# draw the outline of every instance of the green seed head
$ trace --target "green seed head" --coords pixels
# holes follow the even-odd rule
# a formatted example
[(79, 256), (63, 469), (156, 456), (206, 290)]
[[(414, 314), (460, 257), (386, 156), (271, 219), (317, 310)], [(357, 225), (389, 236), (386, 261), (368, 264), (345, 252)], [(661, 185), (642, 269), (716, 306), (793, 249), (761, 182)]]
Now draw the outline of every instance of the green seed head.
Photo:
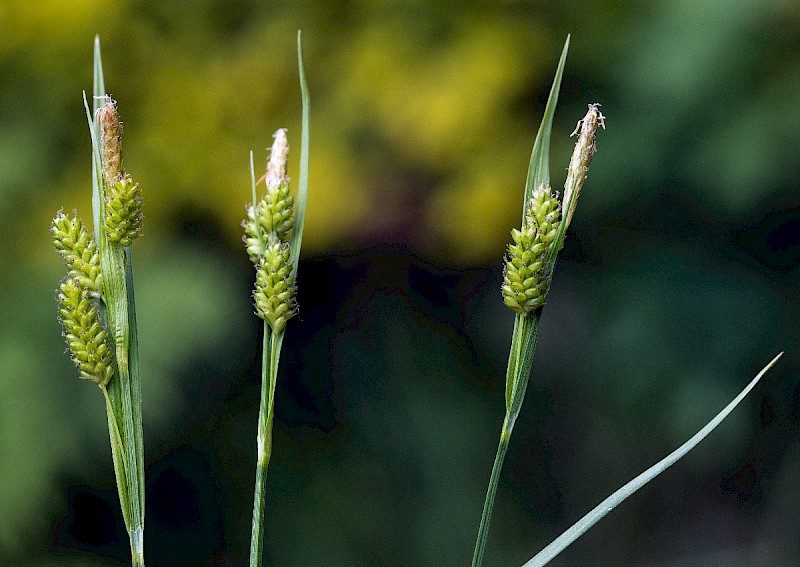
[(139, 236), (142, 219), (142, 214), (141, 210), (142, 202), (141, 192), (138, 184), (134, 182), (128, 174), (118, 178), (110, 185), (106, 186), (106, 199), (104, 228), (109, 241), (119, 243), (125, 247), (130, 246), (132, 241)]
[(256, 206), (248, 205), (246, 209), (246, 217), (242, 224), (245, 232), (244, 240), (251, 262), (257, 264), (260, 257), (264, 254), (270, 234), (284, 242), (288, 241), (288, 234), (294, 224), (294, 201), (289, 191), (288, 184), (282, 183), (270, 189)]
[(511, 232), (513, 243), (509, 245), (504, 270), (504, 281), (501, 289), (504, 303), (515, 312), (524, 315), (542, 306), (549, 287), (549, 276), (545, 273), (544, 264), (551, 247), (556, 245), (555, 241), (560, 217), (560, 203), (547, 184), (543, 184), (534, 191), (526, 211), (525, 220), (520, 230), (514, 229)]
[(95, 241), (79, 218), (75, 214), (71, 217), (59, 211), (53, 221), (51, 228), (54, 247), (62, 258), (69, 269), (69, 277), (77, 281), (80, 286), (95, 294), (100, 294), (102, 285), (102, 278), (99, 263), (99, 256)]
[(265, 196), (258, 204), (256, 213), (262, 233), (274, 233), (281, 241), (288, 241), (288, 232), (292, 229), (294, 222), (294, 200), (289, 191), (288, 183), (282, 182), (274, 186), (269, 187)]
[(290, 248), (288, 243), (282, 242), (274, 235), (269, 235), (264, 252), (256, 266), (256, 284), (254, 294), (254, 299), (257, 315), (266, 321), (270, 326), (273, 332), (277, 333), (285, 327), (287, 321), (297, 313), (296, 290), (290, 264)]
[(265, 252), (271, 235), (283, 242), (287, 242), (289, 233), (294, 225), (294, 200), (289, 189), (289, 179), (286, 174), (288, 151), (288, 144), (286, 136), (286, 129), (279, 129), (275, 134), (266, 173), (263, 178), (266, 186), (265, 196), (257, 203), (246, 207), (246, 217), (242, 224), (245, 233), (244, 240), (249, 257), (254, 264), (258, 264), (260, 258)]
[(243, 237), (248, 255), (253, 264), (257, 264), (261, 255), (264, 253), (264, 245), (254, 207), (252, 204), (245, 207), (246, 217), (242, 223), (245, 233)]
[(107, 339), (107, 334), (100, 322), (97, 310), (92, 304), (87, 293), (78, 280), (68, 276), (60, 285), (58, 297), (60, 305), (59, 318), (63, 326), (65, 337), (73, 362), (79, 370), (82, 379), (94, 382), (101, 386), (107, 385), (113, 374), (112, 352)]

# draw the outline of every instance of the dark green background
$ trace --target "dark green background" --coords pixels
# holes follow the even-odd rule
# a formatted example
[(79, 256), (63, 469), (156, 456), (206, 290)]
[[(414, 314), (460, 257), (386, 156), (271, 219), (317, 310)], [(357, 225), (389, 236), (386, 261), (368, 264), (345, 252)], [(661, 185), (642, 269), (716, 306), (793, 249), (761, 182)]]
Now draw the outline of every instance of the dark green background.
[(277, 390), (275, 440), (268, 487), (267, 564), (272, 565), (465, 565), (469, 562), (503, 413), (503, 381), (513, 319), (500, 300), (501, 262), (509, 230), (518, 223), (528, 157), (564, 37), (573, 36), (553, 132), (553, 185), (561, 186), (573, 141), (568, 136), (590, 102), (601, 102), (607, 124), (548, 296), (531, 384), (501, 478), (485, 565), (518, 566), (616, 488), (672, 450), (712, 417), (779, 350), (788, 353), (737, 411), (695, 452), (612, 513), (553, 565), (764, 566), (800, 564), (800, 384), (798, 377), (800, 242), (800, 8), (794, 0), (319, 2), (196, 1), (4, 1), (0, 9), (0, 543), (2, 565), (118, 565), (127, 561), (127, 543), (115, 490), (101, 394), (78, 378), (60, 337), (54, 289), (65, 271), (49, 242), (48, 223), (62, 206), (90, 222), (90, 148), (80, 91), (90, 90), (92, 37), (102, 36), (107, 89), (118, 99), (125, 126), (125, 164), (145, 190), (145, 235), (133, 246), (141, 342), (147, 476), (147, 565), (244, 565), (249, 541), (259, 380), (259, 324), (249, 300), (253, 274), (240, 240), (251, 148), (261, 169), (274, 129), (289, 127), (292, 177), (297, 180), (300, 110), (295, 57), (295, 30), (303, 29), (311, 97), (311, 185), (299, 285), (300, 316), (289, 324)]

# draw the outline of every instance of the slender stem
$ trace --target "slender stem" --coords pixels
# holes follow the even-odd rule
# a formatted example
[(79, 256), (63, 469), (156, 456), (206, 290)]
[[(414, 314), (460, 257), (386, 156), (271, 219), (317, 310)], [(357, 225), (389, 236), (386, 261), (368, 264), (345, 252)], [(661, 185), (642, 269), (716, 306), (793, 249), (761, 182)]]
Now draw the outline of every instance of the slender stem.
[(129, 535), (131, 551), (132, 567), (144, 567), (143, 536), (143, 527), (141, 524), (129, 530)]
[(499, 481), (500, 474), (508, 446), (513, 426), (509, 424), (508, 415), (504, 421), (499, 443), (491, 474), (485, 502), (483, 509), (475, 548), (472, 561), (472, 567), (480, 567), (483, 559), (495, 497)]
[(271, 405), (272, 392), (270, 392), (271, 381), (268, 377), (269, 371), (269, 358), (271, 338), (272, 334), (266, 322), (264, 328), (262, 359), (262, 381), (257, 433), (257, 457), (252, 526), (250, 554), (250, 563), (251, 567), (262, 565), (263, 546), (265, 494), (267, 474), (271, 450)]
[(133, 280), (133, 274), (131, 254), (130, 248), (125, 248), (125, 272), (128, 314), (130, 391), (132, 400), (133, 439), (135, 447), (136, 461), (136, 483), (138, 487), (141, 525), (143, 530), (145, 511), (144, 456), (143, 437), (141, 388), (139, 365), (138, 333)]
[(514, 373), (511, 379), (511, 393), (506, 395), (510, 401), (506, 409), (512, 427), (521, 410), (530, 376), (538, 335), (538, 331), (541, 318), (542, 308), (541, 308), (525, 316), (518, 316), (519, 325), (514, 328), (515, 335), (520, 335), (512, 341), (512, 350), (509, 356), (514, 358)]
[(265, 322), (262, 358), (262, 380), (257, 439), (257, 458), (250, 554), (250, 567), (258, 567), (262, 565), (263, 554), (264, 512), (266, 496), (266, 481), (272, 446), (272, 429), (274, 417), (274, 398), (278, 366), (283, 333), (276, 334), (271, 332), (269, 327)]
[(127, 530), (131, 530), (131, 525), (130, 508), (124, 504), (129, 501), (128, 494), (128, 484), (127, 479), (129, 475), (121, 433), (117, 423), (112, 401), (105, 385), (100, 385), (106, 405), (113, 465), (114, 465), (120, 503), (124, 521)]
[(496, 455), (490, 479), (473, 556), (472, 567), (479, 567), (482, 563), (500, 473), (514, 425), (521, 409), (528, 383), (538, 332), (541, 308), (528, 316), (517, 316), (512, 337), (506, 381), (506, 412)]
[[(514, 425), (524, 400), (533, 360), (542, 308), (525, 315), (516, 315), (507, 371), (505, 392), (506, 414), (484, 506), (471, 567), (481, 567), (500, 472)], [(542, 184), (550, 182), (549, 161), (549, 152), (552, 124), (569, 44), (569, 35), (564, 46), (532, 152), (526, 183), (523, 205), (523, 224), (525, 220), (525, 210), (534, 190)], [(545, 277), (550, 278), (555, 260), (555, 253), (548, 259), (544, 269)], [(563, 229), (558, 234), (555, 242), (560, 243), (563, 233)], [(553, 247), (557, 250), (560, 244)]]
[(112, 457), (115, 469), (120, 502), (126, 527), (128, 533), (133, 567), (144, 567), (143, 536), (143, 523), (140, 516), (133, 512), (134, 508), (130, 503), (136, 501), (136, 497), (130, 497), (130, 491), (136, 487), (131, 485), (132, 477), (127, 458), (126, 450), (107, 388), (101, 385), (100, 387), (106, 403), (111, 439)]
[(104, 183), (102, 172), (102, 150), (100, 126), (93, 120), (101, 104), (105, 104), (106, 98), (99, 39), (96, 35), (94, 46), (94, 75), (91, 112), (84, 92), (84, 104), (92, 142), (92, 203), (95, 239), (99, 249), (103, 282), (103, 298), (98, 307), (114, 345), (117, 372), (107, 387), (101, 387), (106, 403), (114, 464), (121, 506), (130, 541), (133, 567), (143, 567), (144, 484), (144, 458), (138, 356), (138, 341), (130, 250), (109, 241), (102, 227), (105, 219)]

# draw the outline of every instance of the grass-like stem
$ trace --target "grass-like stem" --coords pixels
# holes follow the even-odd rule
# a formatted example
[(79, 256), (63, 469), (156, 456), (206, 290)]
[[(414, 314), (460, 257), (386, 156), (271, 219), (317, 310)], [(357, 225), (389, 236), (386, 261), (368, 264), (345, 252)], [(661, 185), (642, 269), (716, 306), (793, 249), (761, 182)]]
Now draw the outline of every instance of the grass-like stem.
[(482, 563), (496, 494), (502, 467), (514, 425), (521, 409), (528, 383), (538, 332), (541, 309), (538, 309), (528, 315), (516, 317), (508, 365), (506, 385), (506, 410), (497, 451), (492, 470), (482, 513), (472, 561), (472, 567), (479, 567)]
[(266, 495), (266, 482), (272, 447), (272, 431), (274, 416), (274, 399), (281, 344), (283, 340), (283, 332), (277, 333), (272, 333), (269, 326), (265, 321), (264, 328), (262, 359), (262, 381), (257, 434), (257, 457), (250, 553), (250, 567), (257, 567), (262, 565), (263, 552), (264, 518)]
[[(284, 336), (284, 329), (274, 332), (265, 319), (263, 327), (262, 368), (262, 381), (257, 436), (257, 459), (250, 553), (250, 567), (261, 567), (263, 559), (264, 519), (267, 473), (271, 455), (272, 443), (272, 431), (274, 416), (274, 399), (281, 348)], [(295, 203), (294, 224), (290, 241), (290, 280), (294, 280), (297, 273), (305, 214), (308, 186), (309, 142), (309, 95), (304, 67), (301, 34), (298, 30), (297, 40), (298, 68), (301, 92), (302, 112), (300, 169), (299, 184)], [(252, 151), (250, 157), (251, 188), (254, 210), (257, 204), (256, 185)]]
[[(484, 504), (473, 556), (472, 567), (481, 567), (500, 474), (512, 431), (522, 406), (531, 370), (542, 310), (541, 306), (527, 314), (516, 314), (507, 370), (505, 395), (506, 411), (498, 447)], [(526, 183), (523, 205), (523, 223), (525, 220), (525, 210), (535, 188), (550, 181), (549, 160), (549, 150), (553, 119), (570, 40), (568, 35), (564, 45), (539, 129), (533, 146)], [(551, 278), (555, 259), (553, 255), (544, 267), (545, 277)], [(563, 238), (563, 230), (557, 238)], [(557, 243), (553, 248), (558, 249)]]
[(481, 565), (488, 535), (488, 530), (490, 522), (501, 471), (507, 450), (512, 429), (508, 427), (508, 419), (505, 418), (491, 474), (481, 518), (477, 540), (473, 555), (472, 564), (473, 567)]
[(101, 259), (101, 269), (103, 277), (103, 298), (99, 310), (114, 343), (116, 366), (115, 376), (103, 391), (106, 403), (113, 460), (123, 516), (129, 536), (133, 567), (144, 567), (143, 535), (144, 525), (144, 458), (138, 354), (138, 338), (133, 289), (133, 278), (130, 248), (109, 240), (102, 228), (105, 218), (105, 188), (102, 170), (102, 150), (100, 126), (93, 120), (99, 108), (107, 99), (105, 89), (99, 40), (96, 36), (94, 47), (94, 80), (91, 112), (84, 94), (84, 101), (92, 144), (92, 198), (95, 235)]

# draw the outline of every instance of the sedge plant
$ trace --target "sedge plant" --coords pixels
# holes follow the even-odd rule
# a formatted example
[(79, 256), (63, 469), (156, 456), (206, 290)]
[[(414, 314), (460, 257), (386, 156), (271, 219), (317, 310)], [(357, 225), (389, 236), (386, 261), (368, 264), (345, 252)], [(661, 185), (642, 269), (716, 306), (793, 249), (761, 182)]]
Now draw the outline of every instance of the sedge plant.
[[(558, 253), (563, 247), (566, 231), (572, 219), (596, 149), (596, 135), (599, 128), (605, 129), (605, 119), (597, 105), (592, 103), (572, 134), (578, 137), (567, 171), (563, 194), (559, 196), (550, 187), (549, 149), (553, 118), (569, 45), (569, 36), (565, 43), (534, 145), (525, 186), (521, 228), (510, 231), (513, 243), (508, 246), (501, 289), (503, 302), (515, 313), (515, 318), (505, 384), (505, 398), (506, 410), (479, 526), (471, 567), (478, 567), (482, 565), (500, 474), (514, 426), (521, 409), (531, 371), (540, 322)], [(783, 353), (779, 353), (726, 407), (695, 435), (673, 452), (612, 494), (524, 565), (524, 567), (542, 567), (623, 501), (690, 451), (728, 416)]]
[(123, 519), (129, 535), (133, 566), (144, 566), (143, 536), (144, 518), (144, 468), (137, 330), (130, 245), (140, 233), (142, 200), (139, 186), (125, 170), (122, 161), (122, 127), (116, 103), (105, 93), (99, 38), (95, 38), (93, 102), (91, 112), (84, 94), (84, 100), (92, 145), (92, 171), (93, 233), (89, 230), (75, 213), (71, 215), (58, 211), (51, 228), (54, 246), (69, 270), (58, 288), (59, 316), (70, 355), (82, 379), (96, 384), (101, 390), (105, 402), (114, 469)]
[[(246, 217), (242, 224), (245, 232), (244, 240), (249, 258), (255, 267), (256, 277), (253, 295), (256, 314), (263, 320), (262, 377), (257, 433), (257, 457), (250, 553), (250, 566), (260, 566), (263, 560), (264, 520), (267, 475), (272, 449), (272, 428), (274, 417), (274, 400), (280, 354), (287, 322), (297, 314), (296, 282), (305, 213), (308, 182), (309, 98), (303, 63), (301, 35), (298, 31), (297, 46), (302, 108), (300, 175), (296, 201), (290, 192), (287, 164), (289, 150), (286, 129), (276, 130), (265, 173), (256, 183), (252, 151), (250, 157), (252, 203), (246, 207)], [(263, 182), (265, 189), (261, 198), (257, 197), (257, 187)]]
[[(76, 215), (58, 211), (51, 228), (54, 246), (69, 270), (58, 286), (59, 316), (68, 350), (81, 378), (98, 386), (105, 402), (112, 456), (121, 509), (129, 538), (133, 567), (144, 567), (144, 465), (138, 347), (131, 252), (131, 243), (140, 235), (142, 196), (138, 185), (124, 169), (122, 159), (122, 127), (116, 103), (106, 94), (98, 37), (94, 47), (94, 82), (91, 110), (84, 94), (84, 102), (92, 145), (92, 231)], [(569, 44), (567, 37), (533, 149), (524, 192), (521, 228), (511, 230), (512, 242), (508, 247), (501, 290), (502, 300), (516, 314), (505, 383), (505, 414), (481, 518), (471, 566), (482, 565), (500, 474), (517, 417), (521, 410), (532, 366), (539, 325), (556, 262), (596, 149), (596, 133), (606, 126), (598, 105), (593, 103), (573, 133), (578, 136), (561, 196), (550, 187), (549, 148), (553, 119)], [(243, 224), (247, 253), (256, 270), (254, 300), (256, 314), (263, 320), (262, 379), (257, 430), (257, 457), (250, 552), (250, 567), (262, 566), (267, 473), (272, 449), (272, 430), (278, 366), (287, 322), (297, 314), (296, 282), (308, 191), (309, 97), (303, 62), (301, 36), (298, 31), (297, 44), (302, 107), (300, 174), (296, 197), (291, 194), (287, 172), (289, 147), (285, 128), (275, 132), (265, 174), (256, 182), (252, 151), (250, 155), (251, 197)], [(542, 567), (628, 497), (684, 456), (726, 418), (781, 355), (776, 356), (718, 415), (679, 448), (616, 491), (526, 563), (524, 567)], [(257, 188), (264, 186), (260, 199)]]
[(481, 518), (472, 563), (476, 567), (482, 564), (495, 497), (502, 467), (516, 420), (522, 407), (532, 364), (542, 311), (550, 284), (557, 255), (563, 245), (565, 232), (571, 220), (595, 150), (595, 139), (598, 127), (604, 127), (604, 119), (597, 104), (591, 104), (585, 117), (579, 123), (574, 133), (579, 135), (568, 171), (563, 197), (551, 189), (549, 170), (549, 146), (552, 122), (569, 44), (569, 37), (564, 47), (539, 131), (534, 144), (524, 195), (521, 229), (511, 230), (513, 244), (509, 245), (504, 268), (504, 277), (501, 289), (503, 302), (516, 313), (507, 370), (505, 389), (506, 412)]

